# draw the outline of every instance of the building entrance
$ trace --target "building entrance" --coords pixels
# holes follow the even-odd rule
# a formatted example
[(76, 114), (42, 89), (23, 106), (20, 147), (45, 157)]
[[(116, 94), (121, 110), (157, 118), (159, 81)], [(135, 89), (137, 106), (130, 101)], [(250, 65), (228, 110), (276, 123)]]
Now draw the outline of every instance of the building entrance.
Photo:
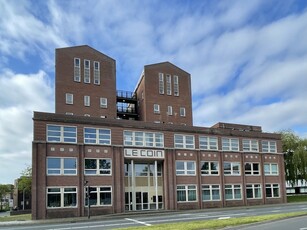
[(152, 210), (163, 209), (163, 181), (162, 166), (162, 162), (155, 161), (147, 163), (135, 162), (134, 160), (130, 160), (125, 162), (125, 211), (146, 210)]

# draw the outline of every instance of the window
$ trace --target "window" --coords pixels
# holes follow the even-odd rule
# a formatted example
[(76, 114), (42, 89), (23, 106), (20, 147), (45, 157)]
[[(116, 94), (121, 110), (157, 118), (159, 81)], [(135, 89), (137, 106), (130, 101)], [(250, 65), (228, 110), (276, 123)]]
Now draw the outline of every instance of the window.
[(171, 75), (167, 74), (166, 77), (166, 83), (167, 95), (172, 95), (172, 90), (171, 79)]
[(180, 202), (186, 202), (197, 201), (196, 189), (196, 185), (177, 185), (177, 201)]
[(84, 62), (84, 83), (90, 83), (90, 61), (85, 59)]
[(238, 175), (242, 174), (240, 172), (240, 163), (238, 162), (224, 162), (224, 175)]
[(219, 163), (216, 161), (211, 162), (203, 161), (205, 162), (201, 162), (201, 174), (204, 175), (218, 175), (219, 173)]
[(77, 188), (75, 187), (47, 187), (47, 208), (72, 208), (77, 207)]
[(107, 98), (100, 98), (100, 108), (107, 108)]
[(160, 112), (160, 108), (159, 104), (154, 104), (154, 112), (155, 114), (159, 114)]
[(85, 159), (84, 164), (85, 162), (85, 169), (84, 174), (87, 175), (111, 175), (111, 159)]
[(220, 185), (202, 185), (202, 199), (203, 201), (207, 201), (220, 200)]
[(277, 152), (276, 147), (276, 142), (274, 141), (262, 141), (262, 152), (272, 153), (276, 153)]
[(88, 128), (84, 128), (84, 143), (87, 144), (93, 144), (106, 145), (110, 145), (111, 143), (111, 130), (109, 129)]
[(80, 58), (74, 58), (74, 81), (79, 82), (81, 81), (81, 76), (80, 72), (81, 74), (80, 67)]
[(269, 198), (278, 198), (280, 196), (279, 193), (279, 184), (266, 184), (266, 197)]
[(51, 125), (47, 125), (47, 141), (50, 142), (59, 142), (72, 143), (76, 143), (77, 141), (77, 128), (72, 126), (63, 126)]
[(164, 77), (163, 73), (159, 73), (159, 94), (164, 94)]
[(100, 85), (100, 63), (98, 61), (94, 61), (94, 84)]
[(260, 175), (259, 163), (245, 163), (245, 175)]
[(184, 107), (180, 107), (180, 115), (181, 117), (185, 117), (186, 115), (186, 111)]
[(225, 185), (225, 199), (228, 200), (238, 200), (242, 199), (241, 189), (241, 185)]
[(243, 140), (243, 151), (250, 152), (258, 152), (259, 150), (258, 144), (258, 140)]
[(90, 106), (90, 96), (84, 96), (84, 106)]
[(193, 161), (176, 161), (176, 175), (196, 175), (196, 171), (195, 162)]
[(174, 147), (177, 148), (190, 149), (194, 149), (195, 147), (194, 140), (194, 136), (192, 135), (187, 135), (175, 134), (174, 137)]
[[(89, 201), (91, 206), (108, 206), (112, 205), (112, 187), (110, 186), (92, 187), (92, 186), (90, 187), (86, 187), (85, 189), (85, 193), (88, 194), (88, 188), (90, 189), (89, 194)], [(88, 206), (88, 199), (85, 198), (85, 206)]]
[(261, 189), (261, 188), (260, 184), (248, 184), (250, 185), (246, 185), (246, 198), (249, 199), (257, 199), (262, 198)]
[(69, 93), (66, 93), (66, 104), (73, 104), (73, 94)]
[(75, 158), (62, 158), (52, 157), (48, 157), (47, 160), (47, 175), (77, 175), (77, 159)]
[(278, 172), (278, 164), (274, 163), (264, 163), (264, 171), (265, 175), (276, 175), (280, 174)]
[(124, 145), (127, 146), (149, 147), (154, 147), (163, 148), (164, 146), (164, 137), (163, 133), (139, 132), (141, 131), (124, 131)]
[(173, 110), (172, 106), (168, 106), (168, 110), (167, 114), (171, 116), (172, 114), (173, 116)]
[(174, 96), (179, 96), (179, 85), (178, 76), (174, 75), (173, 77), (174, 89)]
[(234, 138), (222, 138), (222, 150), (225, 151), (239, 151), (239, 140)]
[(217, 150), (218, 148), (218, 141), (217, 137), (201, 136), (199, 138), (199, 148), (203, 150)]

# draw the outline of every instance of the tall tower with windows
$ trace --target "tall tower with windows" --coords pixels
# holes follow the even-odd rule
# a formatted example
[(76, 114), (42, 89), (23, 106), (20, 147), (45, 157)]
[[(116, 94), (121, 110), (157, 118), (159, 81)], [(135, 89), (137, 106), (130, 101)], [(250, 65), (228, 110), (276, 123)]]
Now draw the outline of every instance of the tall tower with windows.
[(56, 49), (56, 70), (55, 93), (55, 113), (60, 114), (87, 116), (115, 118), (116, 116), (116, 73), (115, 75), (116, 67), (115, 60), (86, 45), (80, 46)]

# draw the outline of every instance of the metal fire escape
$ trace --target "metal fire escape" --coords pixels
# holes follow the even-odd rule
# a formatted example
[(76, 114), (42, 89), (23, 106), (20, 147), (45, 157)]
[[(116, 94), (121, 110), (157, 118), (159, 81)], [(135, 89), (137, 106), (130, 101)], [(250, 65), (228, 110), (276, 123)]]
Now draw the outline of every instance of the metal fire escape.
[(137, 97), (136, 93), (132, 92), (124, 91), (117, 91), (117, 98), (116, 96), (117, 104), (117, 117), (120, 119), (134, 120), (138, 120), (137, 105)]

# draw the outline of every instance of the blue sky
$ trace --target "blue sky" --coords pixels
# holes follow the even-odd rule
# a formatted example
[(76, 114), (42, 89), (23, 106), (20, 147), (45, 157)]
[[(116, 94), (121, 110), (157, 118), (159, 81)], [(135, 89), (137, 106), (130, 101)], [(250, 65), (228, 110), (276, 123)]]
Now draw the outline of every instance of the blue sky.
[(292, 129), (301, 137), (307, 138), (307, 1), (303, 0), (269, 0), (181, 1), (150, 1), (82, 0), (50, 1), (0, 0), (0, 173), (0, 183), (12, 183), (31, 162), (32, 121), (33, 111), (54, 112), (54, 56), (56, 48), (86, 44), (115, 59), (117, 68), (117, 89), (133, 91), (144, 65), (167, 61), (171, 62), (190, 73), (192, 78), (194, 125), (201, 126), (211, 126), (218, 122), (228, 122), (244, 124), (259, 125), (267, 132), (274, 132), (286, 129)]

